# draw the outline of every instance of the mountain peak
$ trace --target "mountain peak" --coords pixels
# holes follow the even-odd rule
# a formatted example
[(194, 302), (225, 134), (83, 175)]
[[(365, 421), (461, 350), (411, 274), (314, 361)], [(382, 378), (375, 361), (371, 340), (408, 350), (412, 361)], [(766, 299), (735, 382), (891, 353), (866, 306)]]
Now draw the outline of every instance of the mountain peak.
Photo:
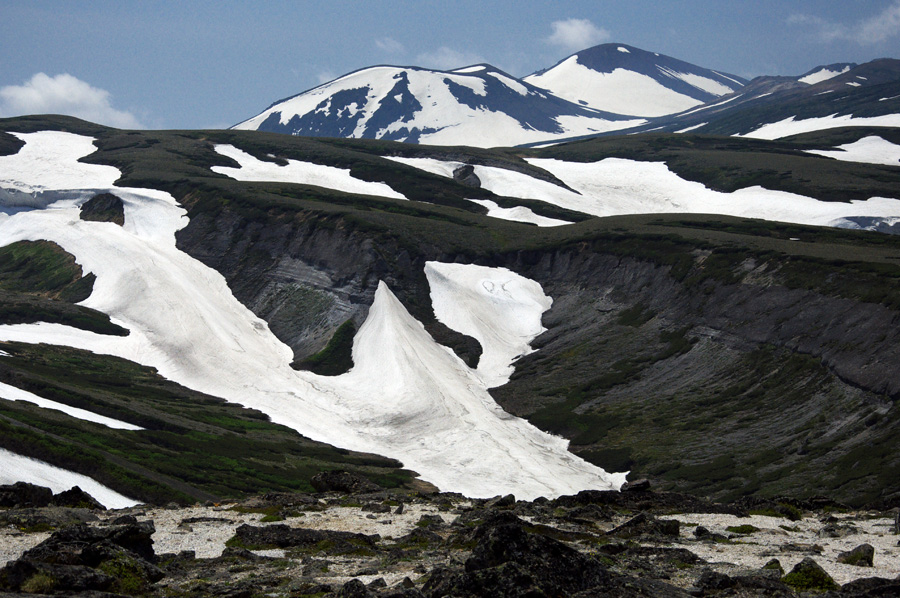
[(739, 77), (714, 71), (661, 54), (644, 50), (623, 43), (606, 43), (577, 52), (564, 59), (551, 68), (531, 74), (523, 80), (571, 101), (600, 110), (621, 114), (646, 117), (653, 117), (676, 113), (711, 101), (740, 89), (747, 81)]

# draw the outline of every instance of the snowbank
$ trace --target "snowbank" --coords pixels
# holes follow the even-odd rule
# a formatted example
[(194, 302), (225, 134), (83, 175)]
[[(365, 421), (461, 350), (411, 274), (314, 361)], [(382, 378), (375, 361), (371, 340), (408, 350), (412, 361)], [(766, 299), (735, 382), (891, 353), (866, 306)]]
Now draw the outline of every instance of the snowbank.
[(74, 486), (78, 486), (106, 507), (115, 509), (136, 506), (138, 502), (116, 492), (86, 476), (55, 467), (44, 462), (22, 456), (0, 448), (0, 485), (7, 485), (22, 481), (50, 488), (55, 493), (68, 490)]

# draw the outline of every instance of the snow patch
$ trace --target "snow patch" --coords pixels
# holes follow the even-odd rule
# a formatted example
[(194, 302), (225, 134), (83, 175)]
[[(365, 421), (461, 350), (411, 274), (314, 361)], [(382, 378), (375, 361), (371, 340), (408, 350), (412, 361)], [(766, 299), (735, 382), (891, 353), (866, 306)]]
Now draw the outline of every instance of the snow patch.
[(549, 227), (565, 225), (573, 223), (568, 221), (542, 216), (535, 213), (529, 208), (525, 206), (516, 206), (512, 208), (504, 208), (499, 206), (496, 202), (489, 200), (470, 199), (468, 200), (488, 208), (487, 216), (504, 220), (534, 224), (540, 227)]
[(541, 325), (541, 314), (551, 307), (552, 299), (544, 294), (539, 284), (503, 268), (492, 268), (474, 265), (433, 262), (426, 262), (425, 273), (431, 289), (430, 295), (436, 318), (450, 328), (474, 338), (481, 344), (483, 350), (476, 372), (487, 388), (493, 388), (507, 383), (514, 370), (512, 363), (520, 357), (532, 352), (530, 342), (546, 329)]
[(848, 126), (875, 126), (900, 127), (900, 114), (889, 114), (872, 117), (855, 117), (851, 115), (833, 115), (800, 120), (795, 120), (795, 115), (777, 122), (765, 124), (746, 134), (734, 136), (762, 139), (773, 140), (793, 135), (815, 131)]
[(63, 492), (77, 486), (89, 494), (106, 507), (113, 509), (129, 508), (140, 503), (122, 495), (86, 476), (56, 467), (44, 462), (22, 456), (0, 447), (0, 485), (7, 485), (22, 481), (50, 488), (55, 493)]
[(849, 71), (851, 66), (846, 66), (841, 70), (830, 70), (826, 68), (823, 68), (798, 79), (799, 82), (805, 83), (812, 85), (832, 78)]
[(805, 150), (809, 153), (834, 158), (839, 160), (896, 166), (900, 165), (900, 145), (889, 142), (878, 136), (868, 136), (855, 142), (838, 146), (833, 150)]
[(626, 48), (621, 46), (617, 48), (618, 51), (624, 53), (630, 53), (630, 51)]
[(692, 126), (691, 126), (674, 132), (679, 133), (684, 133), (692, 131), (700, 128), (709, 123), (705, 122)]
[(144, 428), (118, 420), (100, 415), (92, 412), (40, 397), (32, 393), (4, 383), (0, 382), (0, 399), (12, 401), (21, 401), (31, 403), (43, 408), (61, 411), (75, 418), (104, 425), (111, 428), (136, 431)]
[(312, 185), (357, 194), (379, 196), (400, 199), (408, 199), (384, 183), (363, 181), (351, 176), (350, 170), (294, 160), (288, 160), (288, 165), (283, 166), (270, 162), (262, 161), (231, 145), (219, 145), (214, 148), (217, 153), (235, 160), (240, 164), (240, 168), (217, 166), (210, 167), (212, 171), (240, 181), (278, 182)]

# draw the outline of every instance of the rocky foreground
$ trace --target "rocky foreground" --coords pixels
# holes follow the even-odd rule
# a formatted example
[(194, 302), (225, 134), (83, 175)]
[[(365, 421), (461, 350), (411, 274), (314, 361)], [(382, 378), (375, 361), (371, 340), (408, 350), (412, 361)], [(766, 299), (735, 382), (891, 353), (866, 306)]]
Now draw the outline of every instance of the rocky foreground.
[(457, 494), (383, 490), (347, 474), (319, 475), (316, 494), (269, 494), (234, 503), (186, 507), (145, 507), (108, 511), (77, 489), (54, 496), (49, 490), (25, 484), (0, 487), (0, 595), (122, 596), (333, 597), (458, 597), (799, 596), (811, 593), (851, 597), (900, 595), (900, 552), (894, 512), (853, 510), (829, 500), (748, 500), (724, 506), (683, 494), (653, 492), (646, 483), (631, 484), (622, 492), (586, 491), (552, 500), (517, 501), (511, 496), (476, 501)]

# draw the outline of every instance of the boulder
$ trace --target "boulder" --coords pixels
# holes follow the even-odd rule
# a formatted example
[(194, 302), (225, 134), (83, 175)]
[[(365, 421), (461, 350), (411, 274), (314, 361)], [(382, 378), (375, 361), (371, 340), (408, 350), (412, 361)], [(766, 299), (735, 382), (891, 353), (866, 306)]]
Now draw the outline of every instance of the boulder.
[(343, 553), (352, 552), (362, 549), (373, 549), (379, 536), (368, 536), (363, 534), (339, 531), (293, 528), (283, 524), (277, 524), (260, 527), (243, 524), (236, 529), (235, 535), (229, 542), (238, 544), (251, 549), (300, 547), (298, 548), (313, 548), (318, 547), (329, 553)]
[(54, 495), (50, 504), (61, 507), (83, 508), (106, 511), (106, 507), (85, 491), (81, 490), (77, 485), (70, 489)]
[(15, 484), (0, 486), (0, 507), (13, 508), (36, 508), (48, 506), (53, 498), (53, 493), (50, 488), (39, 486), (24, 482), (16, 482)]
[(659, 519), (646, 513), (641, 513), (606, 533), (608, 535), (626, 539), (641, 536), (671, 536), (678, 537), (680, 530), (680, 522), (677, 520), (667, 520)]
[(344, 471), (337, 470), (335, 471), (327, 471), (321, 472), (312, 477), (310, 481), (313, 487), (319, 492), (339, 492), (353, 494), (357, 494), (373, 492), (378, 492), (382, 487), (359, 475)]
[(873, 567), (873, 565), (875, 551), (874, 547), (867, 543), (864, 543), (849, 551), (840, 553), (836, 558), (839, 563), (862, 567)]
[(786, 575), (780, 580), (784, 583), (799, 591), (825, 591), (838, 590), (840, 587), (831, 577), (816, 561), (808, 556), (801, 561)]

